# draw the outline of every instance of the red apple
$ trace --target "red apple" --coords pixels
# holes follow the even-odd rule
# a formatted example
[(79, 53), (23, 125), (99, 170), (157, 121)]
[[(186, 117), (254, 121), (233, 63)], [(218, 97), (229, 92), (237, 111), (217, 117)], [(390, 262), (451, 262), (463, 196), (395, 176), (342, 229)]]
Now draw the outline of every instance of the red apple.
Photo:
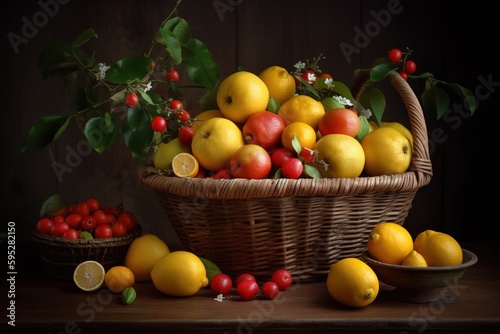
[(231, 156), (230, 163), (230, 170), (231, 174), (234, 178), (257, 179), (262, 179), (267, 177), (271, 170), (272, 165), (271, 158), (267, 150), (260, 146), (255, 144), (246, 144), (241, 147)]

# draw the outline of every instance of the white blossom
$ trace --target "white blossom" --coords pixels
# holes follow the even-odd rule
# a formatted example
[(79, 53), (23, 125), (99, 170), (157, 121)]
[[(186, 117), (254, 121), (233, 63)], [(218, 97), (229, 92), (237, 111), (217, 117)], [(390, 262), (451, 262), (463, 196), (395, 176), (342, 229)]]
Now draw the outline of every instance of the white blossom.
[(215, 301), (222, 302), (225, 298), (222, 294), (218, 294), (216, 298), (214, 298)]
[(104, 63), (99, 63), (98, 65), (99, 73), (97, 73), (96, 78), (99, 80), (104, 80), (106, 76), (106, 71), (111, 67), (109, 66), (108, 66)]
[(303, 69), (305, 69), (305, 63), (304, 63), (300, 61), (293, 66), (299, 71)]
[(308, 73), (308, 76), (307, 74), (309, 84), (313, 84), (316, 80), (316, 75), (313, 73)]
[(342, 96), (337, 95), (332, 97), (335, 98), (340, 104), (344, 105), (353, 106), (353, 103), (348, 99)]
[(145, 93), (150, 90), (152, 89), (152, 83), (150, 82), (149, 81), (144, 89), (144, 93)]
[(372, 113), (370, 109), (362, 109), (360, 112), (368, 119), (372, 116)]

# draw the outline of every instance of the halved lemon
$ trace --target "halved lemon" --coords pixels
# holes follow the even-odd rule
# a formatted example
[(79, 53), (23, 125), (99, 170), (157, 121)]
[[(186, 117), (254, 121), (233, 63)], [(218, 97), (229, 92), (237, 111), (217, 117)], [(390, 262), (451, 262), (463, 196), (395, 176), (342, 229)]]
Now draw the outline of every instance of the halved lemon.
[(195, 177), (199, 170), (199, 165), (198, 161), (195, 156), (189, 153), (179, 153), (173, 158), (172, 163), (172, 169), (175, 175), (179, 177)]
[(104, 283), (105, 271), (104, 267), (98, 262), (93, 260), (89, 260), (81, 263), (74, 269), (73, 279), (78, 288), (84, 291), (90, 292), (98, 290)]

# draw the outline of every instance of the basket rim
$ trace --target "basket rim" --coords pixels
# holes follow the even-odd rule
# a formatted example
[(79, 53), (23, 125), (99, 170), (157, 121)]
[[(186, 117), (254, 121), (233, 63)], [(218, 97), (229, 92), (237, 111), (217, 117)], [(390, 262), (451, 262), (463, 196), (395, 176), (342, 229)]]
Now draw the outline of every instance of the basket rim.
[[(144, 184), (153, 190), (193, 198), (220, 199), (241, 199), (310, 196), (338, 196), (386, 192), (392, 192), (415, 191), (429, 183), (433, 174), (429, 151), (427, 128), (422, 108), (418, 99), (406, 80), (401, 77), (397, 72), (393, 71), (388, 74), (385, 80), (389, 80), (404, 102), (411, 126), (410, 128), (413, 138), (412, 157), (408, 171), (404, 173), (378, 176), (361, 176), (354, 178), (328, 178), (314, 179), (310, 178), (288, 179), (284, 178), (276, 179), (231, 179), (185, 178), (171, 177), (148, 172), (151, 165), (143, 165), (138, 168), (139, 177)], [(370, 70), (359, 71), (352, 90), (354, 96), (357, 101), (364, 88), (371, 83), (369, 79)]]
[(106, 238), (84, 239), (68, 239), (47, 235), (33, 230), (31, 236), (32, 240), (40, 244), (51, 246), (64, 247), (69, 247), (88, 248), (108, 246), (119, 246), (124, 245), (130, 243), (134, 239), (141, 235), (142, 231), (142, 226), (138, 225), (134, 229), (130, 231), (124, 236), (120, 237)]

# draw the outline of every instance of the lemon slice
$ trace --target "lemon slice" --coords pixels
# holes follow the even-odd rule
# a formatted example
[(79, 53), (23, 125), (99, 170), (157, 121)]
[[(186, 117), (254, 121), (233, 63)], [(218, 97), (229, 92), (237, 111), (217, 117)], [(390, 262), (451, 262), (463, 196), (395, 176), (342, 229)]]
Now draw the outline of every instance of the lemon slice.
[(173, 158), (172, 163), (172, 169), (175, 175), (179, 177), (195, 177), (199, 170), (199, 165), (198, 161), (195, 156), (189, 153), (179, 153)]
[(84, 291), (90, 292), (98, 290), (103, 284), (105, 275), (105, 269), (98, 261), (89, 260), (81, 263), (74, 269), (73, 279), (78, 288)]

